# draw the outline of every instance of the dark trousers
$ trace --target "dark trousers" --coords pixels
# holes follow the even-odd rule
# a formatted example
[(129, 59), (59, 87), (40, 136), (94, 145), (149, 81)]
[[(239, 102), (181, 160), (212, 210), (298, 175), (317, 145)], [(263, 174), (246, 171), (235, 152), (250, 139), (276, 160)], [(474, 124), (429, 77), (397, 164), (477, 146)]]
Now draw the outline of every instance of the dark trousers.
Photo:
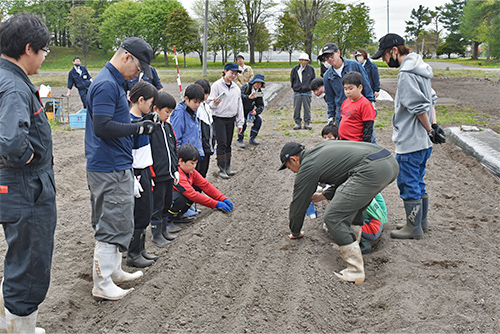
[(57, 219), (55, 182), (52, 167), (43, 170), (29, 171), (17, 169), (0, 169), (0, 183), (2, 187), (0, 194), (0, 222), (3, 226), (5, 237), (8, 247), (4, 262), (4, 273), (3, 294), (5, 307), (13, 314), (20, 316), (26, 316), (37, 310), (39, 304), (44, 300), (49, 287), (51, 266), (54, 242), (54, 235)]
[(226, 118), (214, 116), (213, 118), (213, 122), (217, 145), (216, 150), (218, 160), (225, 160), (225, 156), (231, 156), (231, 149), (232, 139), (234, 131), (235, 123), (236, 116), (230, 118)]
[(205, 179), (208, 171), (211, 153), (212, 152), (205, 152), (205, 156), (200, 159), (197, 164), (196, 169)]
[[(255, 118), (251, 129), (250, 136), (251, 138), (255, 138), (258, 134), (262, 124), (262, 119), (259, 114), (258, 116), (256, 113)], [(243, 140), (244, 136), (244, 133), (247, 127), (248, 115), (245, 118), (245, 120), (241, 133), (238, 134), (238, 140)]]
[(154, 222), (160, 222), (167, 218), (169, 210), (172, 204), (173, 185), (174, 179), (163, 181), (155, 181), (155, 186), (153, 192), (153, 211), (151, 221)]
[(87, 94), (88, 90), (86, 89), (81, 89), (83, 90), (78, 90), (83, 106), (84, 109), (87, 109)]
[(174, 218), (183, 214), (190, 208), (193, 203), (194, 202), (190, 200), (183, 195), (179, 192), (174, 190), (173, 192), (173, 196), (172, 205), (169, 211), (169, 215), (168, 218), (170, 219), (174, 219)]
[(153, 195), (151, 179), (152, 179), (151, 171), (149, 167), (142, 169), (135, 169), (134, 172), (135, 177), (140, 176), (140, 183), (143, 190), (140, 198), (135, 198), (134, 211), (134, 229), (145, 229), (149, 224), (151, 220), (152, 213), (153, 207)]

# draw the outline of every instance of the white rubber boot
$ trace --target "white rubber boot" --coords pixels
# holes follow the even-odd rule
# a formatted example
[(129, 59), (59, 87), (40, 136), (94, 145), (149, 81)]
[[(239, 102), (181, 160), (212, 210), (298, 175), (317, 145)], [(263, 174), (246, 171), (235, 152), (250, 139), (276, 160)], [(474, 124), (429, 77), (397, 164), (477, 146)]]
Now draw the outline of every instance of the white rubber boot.
[(114, 301), (122, 299), (127, 294), (134, 290), (133, 288), (126, 290), (120, 288), (114, 284), (111, 276), (117, 267), (117, 256), (119, 256), (117, 248), (119, 246), (98, 241), (96, 245), (94, 253), (93, 276), (94, 287), (92, 291), (93, 297), (97, 300), (109, 300)]
[(5, 312), (4, 302), (3, 295), (3, 284), (4, 280), (2, 277), (2, 280), (0, 284), (0, 333), (7, 333), (6, 323)]
[(128, 282), (132, 281), (144, 275), (142, 271), (137, 271), (133, 273), (130, 273), (123, 271), (121, 266), (122, 262), (122, 254), (123, 253), (119, 252), (118, 247), (116, 247), (115, 269), (111, 276), (112, 281), (117, 285)]
[(20, 333), (25, 334), (23, 333), (45, 334), (45, 330), (43, 328), (35, 327), (37, 318), (38, 310), (34, 312), (27, 316), (19, 316), (12, 314), (4, 307), (7, 333)]
[[(358, 243), (359, 244), (361, 240), (362, 232), (362, 226), (358, 225), (351, 225), (352, 230), (354, 231), (356, 236), (356, 240)], [(334, 250), (339, 250), (339, 252), (341, 247), (334, 243), (332, 243), (332, 246)], [(328, 230), (325, 224), (322, 225), (324, 225), (324, 229), (328, 232)]]
[(333, 273), (338, 277), (348, 282), (353, 282), (357, 284), (363, 283), (365, 279), (364, 266), (363, 259), (359, 244), (357, 241), (347, 245), (341, 246), (340, 245), (340, 249), (342, 257), (347, 264), (347, 268), (343, 270), (338, 273)]

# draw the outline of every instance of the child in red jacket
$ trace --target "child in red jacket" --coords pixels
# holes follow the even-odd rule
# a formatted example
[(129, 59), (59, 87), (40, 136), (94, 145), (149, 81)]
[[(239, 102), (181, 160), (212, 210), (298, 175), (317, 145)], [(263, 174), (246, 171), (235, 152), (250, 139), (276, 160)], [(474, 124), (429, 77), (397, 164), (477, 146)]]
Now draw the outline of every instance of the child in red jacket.
[[(232, 211), (233, 207), (232, 202), (228, 199), (214, 186), (207, 180), (195, 169), (200, 157), (198, 149), (193, 144), (184, 144), (178, 148), (177, 153), (179, 160), (179, 183), (174, 186), (172, 206), (169, 211), (168, 221), (174, 221), (177, 216), (186, 212), (189, 208), (195, 202), (213, 209), (216, 208), (228, 213)], [(203, 193), (196, 191), (194, 185), (201, 189)]]

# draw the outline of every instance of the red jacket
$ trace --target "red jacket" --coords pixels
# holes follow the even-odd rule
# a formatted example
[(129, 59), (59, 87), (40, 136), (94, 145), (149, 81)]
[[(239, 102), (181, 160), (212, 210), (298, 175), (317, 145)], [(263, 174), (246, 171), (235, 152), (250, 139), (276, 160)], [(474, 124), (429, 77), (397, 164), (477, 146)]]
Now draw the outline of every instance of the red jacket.
[[(179, 182), (177, 186), (174, 186), (174, 190), (179, 192), (187, 198), (192, 201), (213, 209), (215, 208), (218, 201), (222, 201), (227, 198), (214, 186), (207, 180), (196, 170), (192, 171), (194, 172), (190, 174), (185, 173), (179, 166)], [(206, 195), (199, 192), (194, 189), (193, 186), (199, 187)]]

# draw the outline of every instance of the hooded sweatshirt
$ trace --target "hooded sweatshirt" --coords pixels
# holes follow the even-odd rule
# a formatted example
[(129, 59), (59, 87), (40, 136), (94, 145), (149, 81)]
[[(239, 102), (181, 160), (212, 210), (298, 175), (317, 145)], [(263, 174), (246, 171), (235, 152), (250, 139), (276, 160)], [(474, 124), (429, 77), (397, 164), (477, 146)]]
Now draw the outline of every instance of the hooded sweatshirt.
[(431, 80), (433, 76), (432, 68), (422, 60), (421, 56), (414, 53), (409, 53), (402, 62), (398, 77), (398, 81), (397, 90), (395, 98), (395, 112), (393, 116), (393, 134), (392, 139), (395, 145), (395, 150), (397, 154), (404, 154), (418, 151), (432, 147), (432, 143), (425, 128), (416, 116), (426, 112), (432, 124), (432, 115), (433, 107), (437, 99), (435, 92), (431, 87)]

